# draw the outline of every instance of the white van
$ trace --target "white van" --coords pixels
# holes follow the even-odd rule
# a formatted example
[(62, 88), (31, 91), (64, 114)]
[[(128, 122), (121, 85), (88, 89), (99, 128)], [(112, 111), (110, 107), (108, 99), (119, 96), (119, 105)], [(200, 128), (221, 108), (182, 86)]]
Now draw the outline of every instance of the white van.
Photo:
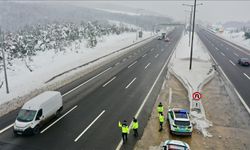
[(61, 93), (56, 91), (46, 91), (25, 103), (19, 112), (15, 122), (14, 125), (14, 134), (38, 134), (40, 131), (41, 126), (52, 117), (54, 116), (58, 117), (61, 111), (62, 111), (63, 105)]

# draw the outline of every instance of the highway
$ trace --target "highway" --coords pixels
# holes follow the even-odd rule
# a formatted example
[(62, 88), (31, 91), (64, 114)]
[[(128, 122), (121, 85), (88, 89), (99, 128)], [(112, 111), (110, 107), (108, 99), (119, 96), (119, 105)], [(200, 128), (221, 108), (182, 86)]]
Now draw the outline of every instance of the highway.
[[(121, 140), (121, 131), (118, 127), (118, 121), (126, 120), (130, 123), (134, 115), (139, 114), (138, 120), (140, 124), (139, 135), (141, 136), (149, 116), (152, 110), (152, 107), (160, 89), (167, 70), (167, 63), (182, 33), (183, 28), (177, 28), (167, 36), (171, 39), (170, 43), (155, 39), (141, 46), (136, 48), (123, 56), (97, 69), (83, 77), (58, 90), (63, 94), (63, 98), (65, 105), (63, 112), (60, 118), (54, 119), (43, 127), (40, 134), (33, 136), (21, 136), (15, 137), (12, 132), (12, 128), (3, 129), (14, 122), (17, 110), (10, 114), (0, 118), (0, 120), (6, 120), (0, 124), (0, 149), (3, 150), (91, 150), (100, 149), (109, 150), (116, 149)], [(130, 133), (128, 143), (122, 146), (122, 149), (132, 149), (136, 141)], [(157, 133), (158, 127), (155, 128)]]
[(242, 65), (237, 64), (239, 58), (250, 58), (250, 52), (239, 46), (223, 39), (206, 30), (202, 28), (198, 28), (197, 33), (200, 38), (209, 51), (228, 78), (234, 86), (237, 92), (243, 99), (248, 107), (250, 107), (250, 67), (240, 66)]

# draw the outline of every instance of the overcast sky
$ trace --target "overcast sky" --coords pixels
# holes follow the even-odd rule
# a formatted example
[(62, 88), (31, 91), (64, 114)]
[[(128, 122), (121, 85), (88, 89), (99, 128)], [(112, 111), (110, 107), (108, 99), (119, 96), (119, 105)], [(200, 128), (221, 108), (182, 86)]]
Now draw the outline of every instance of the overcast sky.
[[(242, 1), (238, 0), (232, 1), (223, 1), (215, 0), (211, 1), (197, 0), (197, 3), (203, 3), (203, 5), (202, 6), (198, 6), (197, 19), (205, 21), (214, 23), (230, 21), (250, 21), (250, 1)], [(90, 2), (83, 2), (82, 4), (86, 6), (91, 4), (89, 3), (93, 3), (93, 4), (97, 3), (105, 5), (113, 5), (130, 7), (135, 8), (141, 8), (146, 10), (153, 11), (159, 13), (163, 15), (169, 16), (179, 21), (181, 20), (185, 20), (185, 16), (187, 16), (188, 12), (183, 11), (186, 10), (190, 10), (190, 8), (185, 6), (182, 6), (183, 3), (188, 4), (193, 4), (193, 1), (189, 0), (190, 1), (182, 1), (176, 0), (168, 1), (170, 0), (154, 1), (122, 1), (116, 0), (118, 1), (106, 1), (96, 2), (98, 1)], [(118, 6), (117, 9), (119, 10)]]

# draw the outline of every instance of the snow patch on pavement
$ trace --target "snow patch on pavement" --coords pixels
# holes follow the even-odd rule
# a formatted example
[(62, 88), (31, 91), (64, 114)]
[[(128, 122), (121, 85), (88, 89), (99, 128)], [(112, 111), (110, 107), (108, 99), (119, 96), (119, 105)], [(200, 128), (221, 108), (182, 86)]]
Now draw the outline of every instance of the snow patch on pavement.
[(209, 137), (213, 136), (205, 129), (213, 125), (210, 121), (206, 119), (205, 111), (202, 105), (202, 101), (194, 101), (191, 94), (197, 91), (201, 92), (202, 87), (213, 78), (214, 72), (209, 54), (197, 35), (195, 34), (194, 42), (193, 57), (192, 69), (190, 71), (189, 68), (190, 48), (188, 45), (189, 40), (188, 38), (188, 34), (184, 34), (179, 43), (174, 54), (173, 55), (170, 64), (170, 72), (176, 76), (188, 91), (188, 95), (190, 104), (190, 110), (191, 120), (195, 128), (199, 130), (205, 137)]

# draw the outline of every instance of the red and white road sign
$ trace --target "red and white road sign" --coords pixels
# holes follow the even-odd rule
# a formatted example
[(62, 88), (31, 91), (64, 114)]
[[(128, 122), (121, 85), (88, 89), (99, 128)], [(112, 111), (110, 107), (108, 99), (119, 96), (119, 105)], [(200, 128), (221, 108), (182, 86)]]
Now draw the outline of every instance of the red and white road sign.
[(192, 95), (193, 99), (199, 101), (202, 97), (201, 93), (199, 92), (194, 92)]

